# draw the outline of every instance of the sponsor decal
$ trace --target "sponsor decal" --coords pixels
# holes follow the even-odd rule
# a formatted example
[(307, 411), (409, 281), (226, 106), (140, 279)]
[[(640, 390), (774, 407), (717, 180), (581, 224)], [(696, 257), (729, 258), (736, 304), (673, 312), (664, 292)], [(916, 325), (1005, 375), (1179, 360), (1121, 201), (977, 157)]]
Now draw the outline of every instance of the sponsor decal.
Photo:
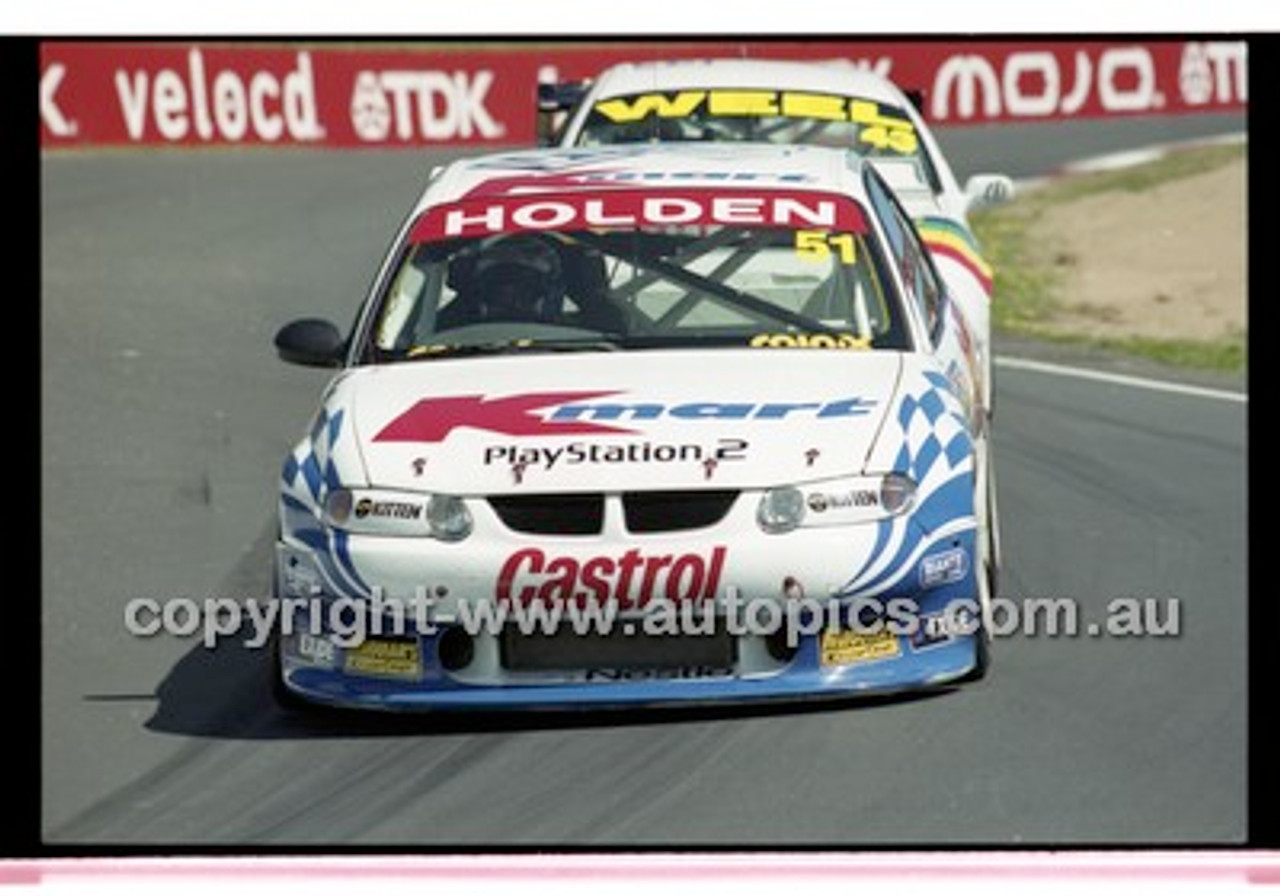
[(793, 333), (761, 333), (751, 337), (748, 344), (752, 347), (785, 348), (818, 348), (865, 349), (870, 347), (871, 342), (870, 338), (857, 336), (851, 333), (815, 334)]
[(959, 628), (957, 620), (950, 619), (947, 613), (921, 615), (919, 619), (919, 624), (915, 631), (910, 635), (910, 642), (913, 650), (919, 651), (951, 642), (957, 633), (963, 634), (965, 632), (954, 630)]
[(1182, 100), (1190, 106), (1199, 107), (1209, 103), (1226, 104), (1247, 100), (1246, 44), (1242, 42), (1191, 42), (1184, 46), (1181, 56), (1178, 75), (1179, 89)]
[(74, 138), (79, 132), (78, 122), (68, 117), (58, 103), (57, 95), (67, 71), (66, 65), (59, 63), (51, 63), (41, 75), (39, 86), (39, 106), (41, 121), (52, 136), (58, 138)]
[(938, 65), (933, 79), (931, 117), (937, 120), (1059, 118), (1086, 114), (1113, 114), (1158, 113), (1181, 104), (1193, 108), (1212, 102), (1222, 106), (1247, 100), (1245, 42), (1207, 42), (1186, 44), (1181, 52), (1176, 73), (1178, 97), (1170, 97), (1162, 87), (1156, 58), (1166, 49), (1158, 45), (1078, 46), (1067, 45), (1054, 49), (1017, 49), (1002, 56), (970, 52), (950, 55)]
[(300, 658), (314, 665), (326, 668), (333, 668), (336, 656), (336, 651), (333, 643), (326, 638), (316, 636), (305, 633), (300, 633), (297, 639), (297, 653)]
[(963, 548), (954, 548), (942, 552), (925, 556), (921, 559), (919, 569), (919, 580), (921, 588), (930, 588), (963, 580), (968, 573), (968, 554)]
[(628, 430), (591, 423), (568, 422), (553, 426), (533, 412), (575, 401), (617, 394), (610, 391), (560, 392), (530, 393), (499, 397), (471, 395), (423, 399), (384, 426), (374, 437), (374, 442), (442, 442), (457, 426), (502, 433), (508, 436), (614, 434)]
[(721, 679), (734, 677), (734, 670), (728, 667), (698, 665), (667, 668), (590, 668), (584, 671), (584, 681), (682, 680), (714, 678)]
[(725, 438), (712, 447), (689, 443), (681, 444), (644, 442), (610, 443), (593, 443), (575, 442), (555, 447), (508, 444), (485, 446), (482, 462), (487, 466), (498, 463), (520, 465), (522, 471), (532, 468), (548, 471), (559, 466), (572, 466), (586, 464), (608, 464), (694, 462), (719, 462), (745, 459), (748, 443), (745, 439)]
[(742, 188), (729, 193), (705, 189), (662, 189), (651, 187), (641, 190), (622, 189), (575, 193), (555, 192), (467, 199), (427, 209), (415, 223), (410, 239), (415, 242), (523, 231), (564, 231), (606, 228), (635, 229), (641, 227), (703, 226), (784, 227), (865, 232), (865, 220), (854, 200), (825, 193)]
[(421, 656), (417, 639), (367, 639), (357, 647), (345, 651), (344, 671), (348, 673), (397, 678), (419, 678), (421, 674)]
[(646, 555), (635, 547), (615, 556), (600, 556), (583, 559), (566, 556), (549, 556), (539, 548), (531, 547), (516, 551), (503, 563), (496, 582), (495, 595), (499, 602), (531, 603), (536, 600), (551, 605), (573, 602), (577, 604), (615, 602), (622, 608), (643, 607), (656, 596), (671, 602), (712, 600), (718, 591), (727, 551), (724, 546), (715, 546), (709, 556), (697, 553)]
[(325, 131), (319, 121), (310, 53), (296, 53), (294, 69), (281, 76), (260, 68), (247, 77), (232, 69), (208, 72), (200, 49), (192, 49), (187, 56), (185, 69), (161, 68), (152, 74), (145, 69), (116, 68), (113, 80), (128, 136), (135, 143), (147, 137), (149, 125), (164, 141), (175, 142), (187, 140), (240, 142), (249, 137), (268, 143), (280, 141), (314, 142), (325, 139)]
[(615, 124), (625, 124), (639, 122), (650, 116), (667, 119), (684, 119), (698, 114), (719, 117), (760, 118), (793, 118), (832, 122), (847, 122), (865, 125), (858, 140), (902, 153), (915, 153), (918, 148), (918, 141), (912, 121), (900, 112), (866, 99), (808, 91), (745, 89), (711, 89), (645, 94), (612, 98), (595, 103), (594, 111)]
[(806, 502), (809, 509), (814, 512), (821, 513), (831, 510), (874, 507), (880, 506), (880, 497), (878, 491), (871, 489), (858, 489), (852, 491), (832, 494), (822, 493), (812, 493), (807, 496)]
[(821, 666), (848, 666), (894, 658), (900, 655), (900, 646), (897, 637), (890, 632), (863, 633), (851, 630), (827, 630), (822, 633), (819, 648)]
[(383, 518), (413, 520), (421, 518), (424, 507), (418, 503), (398, 501), (381, 501), (365, 497), (358, 501), (354, 509), (354, 515), (358, 518)]
[(675, 404), (650, 401), (631, 403), (590, 401), (597, 398), (624, 394), (607, 391), (527, 393), (498, 397), (479, 395), (449, 396), (422, 399), (382, 427), (374, 437), (374, 442), (442, 442), (456, 428), (465, 427), (516, 436), (600, 435), (634, 434), (635, 430), (596, 421), (641, 421), (664, 420), (697, 421), (780, 421), (801, 418), (824, 420), (866, 416), (878, 402), (860, 397), (821, 401), (781, 402), (732, 402), (694, 401)]
[(493, 117), (485, 103), (495, 78), (493, 70), (483, 69), (475, 72), (422, 70), (360, 70), (354, 78), (350, 103), (351, 126), (356, 137), (364, 143), (399, 142), (437, 142), (478, 137), (491, 140), (503, 138), (507, 129)]
[(827, 401), (779, 402), (758, 403), (741, 401), (733, 402), (695, 401), (671, 405), (653, 402), (643, 402), (634, 404), (596, 403), (565, 404), (551, 413), (549, 420), (576, 420), (586, 417), (593, 419), (640, 419), (644, 420), (665, 419), (692, 420), (781, 420), (796, 416), (822, 419), (866, 415), (876, 402), (857, 397)]

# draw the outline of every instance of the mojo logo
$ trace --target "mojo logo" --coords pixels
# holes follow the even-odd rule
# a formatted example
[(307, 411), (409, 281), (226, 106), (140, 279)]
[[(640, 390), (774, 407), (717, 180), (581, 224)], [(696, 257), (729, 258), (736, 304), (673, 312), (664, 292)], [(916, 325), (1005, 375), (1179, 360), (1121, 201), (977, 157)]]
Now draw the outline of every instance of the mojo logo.
[(392, 138), (404, 143), (419, 139), (431, 141), (478, 137), (492, 140), (505, 136), (506, 128), (492, 117), (484, 103), (494, 79), (493, 71), (483, 70), (473, 73), (456, 71), (451, 74), (437, 71), (364, 71), (357, 73), (351, 95), (350, 116), (355, 135), (364, 142), (382, 142)]
[(156, 71), (116, 69), (114, 81), (128, 136), (136, 142), (145, 138), (149, 120), (164, 141), (181, 141), (193, 136), (200, 141), (223, 140), (238, 142), (251, 136), (265, 142), (275, 142), (286, 136), (294, 140), (310, 142), (322, 140), (326, 134), (318, 119), (316, 93), (309, 53), (301, 52), (295, 55), (295, 67), (281, 78), (265, 69), (242, 73), (228, 67), (209, 77), (201, 50), (190, 50), (185, 71), (167, 68)]
[(465, 427), (516, 436), (631, 434), (634, 430), (593, 421), (636, 421), (655, 420), (706, 421), (784, 420), (802, 416), (819, 419), (857, 417), (868, 414), (876, 401), (857, 397), (825, 401), (779, 402), (724, 402), (694, 401), (671, 404), (650, 401), (629, 403), (590, 401), (619, 393), (607, 391), (530, 393), (499, 397), (472, 395), (422, 399), (382, 427), (372, 439), (376, 442), (441, 442), (456, 428)]
[[(932, 90), (931, 116), (937, 120), (1010, 117), (1033, 118), (1076, 115), (1093, 102), (1105, 112), (1143, 112), (1163, 108), (1166, 98), (1158, 88), (1155, 62), (1150, 51), (1143, 46), (1125, 46), (1094, 51), (1077, 49), (1065, 65), (1053, 51), (1041, 50), (1011, 52), (999, 67), (988, 58), (974, 53), (949, 56), (937, 70)], [(950, 105), (955, 98), (954, 115)]]

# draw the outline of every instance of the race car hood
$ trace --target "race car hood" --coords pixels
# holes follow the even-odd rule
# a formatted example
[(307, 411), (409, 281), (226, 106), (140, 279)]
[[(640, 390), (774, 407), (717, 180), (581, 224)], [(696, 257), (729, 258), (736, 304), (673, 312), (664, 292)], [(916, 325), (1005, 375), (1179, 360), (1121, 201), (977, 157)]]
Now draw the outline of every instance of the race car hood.
[[(861, 473), (893, 401), (904, 360), (897, 352), (808, 349), (721, 351), (636, 351), (507, 355), (488, 358), (444, 359), (354, 369), (334, 387), (326, 404), (329, 417), (348, 412), (368, 486), (467, 494), (759, 487)], [(342, 479), (351, 484), (355, 470), (345, 470)]]

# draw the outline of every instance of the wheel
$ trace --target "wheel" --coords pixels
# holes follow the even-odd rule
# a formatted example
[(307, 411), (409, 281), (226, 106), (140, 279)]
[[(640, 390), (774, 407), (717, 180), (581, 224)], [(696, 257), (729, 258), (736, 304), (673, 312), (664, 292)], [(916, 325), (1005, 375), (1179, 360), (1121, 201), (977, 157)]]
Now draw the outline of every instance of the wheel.
[(969, 682), (981, 680), (986, 676), (991, 662), (991, 635), (984, 622), (990, 617), (992, 603), (997, 594), (1000, 562), (1000, 542), (995, 481), (991, 458), (990, 437), (989, 432), (977, 452), (978, 469), (976, 474), (977, 484), (975, 490), (980, 498), (974, 502), (978, 512), (977, 555), (975, 577), (978, 585), (981, 625), (975, 640), (975, 666), (959, 680)]
[(971, 670), (958, 679), (959, 683), (966, 684), (983, 680), (986, 676), (990, 666), (991, 656), (989, 637), (984, 629), (976, 634), (975, 649), (975, 664)]

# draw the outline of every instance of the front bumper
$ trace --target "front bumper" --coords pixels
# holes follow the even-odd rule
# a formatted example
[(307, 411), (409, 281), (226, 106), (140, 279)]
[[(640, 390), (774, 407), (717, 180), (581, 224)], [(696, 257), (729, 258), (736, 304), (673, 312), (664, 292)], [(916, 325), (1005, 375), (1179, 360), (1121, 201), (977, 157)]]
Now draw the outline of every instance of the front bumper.
[[(751, 531), (731, 543), (711, 533), (635, 537), (632, 597), (643, 591), (680, 598), (705, 598), (697, 632), (713, 632), (729, 652), (711, 660), (698, 644), (685, 659), (677, 651), (662, 661), (636, 660), (630, 644), (621, 644), (616, 666), (597, 650), (590, 661), (572, 660), (562, 668), (512, 668), (508, 641), (515, 606), (586, 590), (599, 581), (614, 588), (608, 598), (619, 604), (618, 579), (627, 554), (593, 540), (541, 538), (535, 553), (528, 540), (482, 540), (462, 546), (393, 538), (291, 539), (277, 545), (277, 596), (288, 599), (280, 641), (280, 674), (287, 690), (311, 702), (349, 707), (398, 711), (649, 706), (870, 695), (936, 687), (962, 678), (978, 664), (977, 600), (974, 519), (968, 517), (894, 541), (877, 526), (819, 528), (774, 537)], [(609, 630), (631, 629), (624, 637), (645, 638), (645, 608), (614, 608)], [(878, 635), (826, 632), (826, 619), (873, 626), (877, 610), (889, 612)], [(502, 626), (503, 613), (468, 614), (466, 607), (509, 608)], [(658, 571), (646, 577), (651, 557), (668, 558)], [(387, 613), (388, 601), (405, 612)], [(815, 623), (814, 607), (827, 613)]]
[[(675, 677), (699, 675), (699, 670), (637, 670), (621, 681), (590, 681), (469, 686), (426, 662), (420, 679), (396, 680), (344, 673), (340, 668), (325, 669), (299, 664), (295, 646), (284, 646), (281, 672), (286, 688), (309, 701), (341, 707), (398, 711), (469, 709), (479, 710), (647, 707), (868, 696), (929, 689), (956, 681), (976, 668), (978, 635), (966, 635), (917, 654), (905, 640), (899, 639), (899, 656), (891, 659), (833, 668), (823, 667), (818, 657), (819, 637), (805, 636), (793, 661), (775, 674), (758, 676)], [(422, 656), (431, 658), (434, 645), (425, 639), (420, 643)]]

